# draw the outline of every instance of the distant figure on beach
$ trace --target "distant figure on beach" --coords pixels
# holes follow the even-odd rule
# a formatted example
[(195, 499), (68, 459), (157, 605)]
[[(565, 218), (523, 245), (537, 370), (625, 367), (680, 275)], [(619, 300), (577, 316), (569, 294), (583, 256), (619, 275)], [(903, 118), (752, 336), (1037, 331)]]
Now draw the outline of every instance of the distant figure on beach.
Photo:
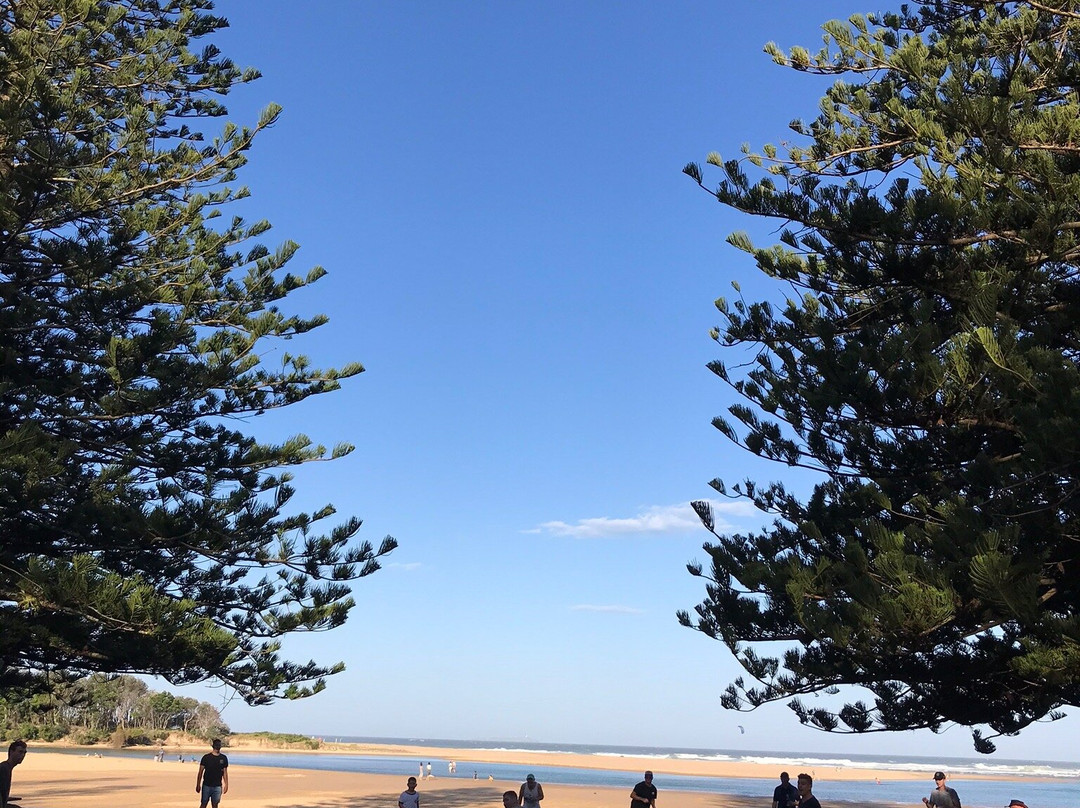
[(542, 785), (537, 782), (534, 775), (530, 773), (520, 788), (519, 793), (518, 805), (524, 808), (540, 808), (540, 801), (544, 799), (544, 794)]
[(780, 784), (774, 789), (772, 805), (772, 808), (793, 808), (797, 803), (799, 796), (798, 789), (790, 783), (790, 777), (788, 772), (785, 771), (780, 773)]
[(800, 808), (822, 808), (816, 797), (812, 794), (813, 778), (810, 774), (800, 773), (797, 778), (798, 784), (798, 792), (799, 796), (796, 805)]
[(931, 792), (929, 797), (922, 800), (925, 806), (936, 808), (962, 808), (961, 802), (956, 791), (946, 785), (946, 775), (941, 771), (936, 771), (933, 777), (935, 784), (935, 789)]
[(651, 771), (644, 771), (644, 780), (635, 785), (631, 793), (631, 803), (630, 808), (656, 808), (657, 788), (652, 784), (653, 774)]
[(473, 779), (476, 780), (478, 779), (478, 774), (476, 770), (474, 770)]
[(420, 779), (423, 779), (424, 775), (424, 765), (422, 761), (419, 764), (419, 768), (418, 775)]
[(420, 794), (416, 791), (417, 779), (414, 777), (409, 777), (407, 781), (407, 789), (401, 793), (398, 803), (398, 808), (420, 808)]
[(200, 761), (197, 775), (196, 792), (200, 794), (200, 808), (206, 808), (208, 803), (212, 803), (213, 808), (218, 808), (222, 796), (228, 792), (229, 785), (228, 772), (228, 757), (220, 752), (222, 744), (221, 739), (214, 739), (211, 744), (212, 748), (210, 753), (205, 754)]
[(20, 739), (12, 742), (9, 746), (6, 760), (0, 762), (0, 808), (8, 808), (12, 778), (13, 769), (22, 763), (27, 753), (27, 743)]
[(518, 804), (518, 793), (512, 790), (508, 790), (503, 793), (502, 799), (504, 808), (517, 808)]
[(426, 776), (429, 778), (433, 777), (432, 776), (432, 765), (429, 761), (426, 765)]

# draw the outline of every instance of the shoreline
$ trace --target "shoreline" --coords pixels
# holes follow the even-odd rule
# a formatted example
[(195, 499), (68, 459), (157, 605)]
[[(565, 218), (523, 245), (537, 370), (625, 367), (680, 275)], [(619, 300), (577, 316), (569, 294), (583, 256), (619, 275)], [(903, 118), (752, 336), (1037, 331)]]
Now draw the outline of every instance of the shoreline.
[[(257, 753), (306, 756), (344, 755), (362, 757), (397, 758), (438, 761), (440, 768), (430, 782), (444, 779), (445, 763), (450, 760), (523, 766), (549, 766), (574, 769), (638, 773), (648, 770), (661, 774), (679, 776), (774, 780), (781, 769), (787, 768), (794, 778), (799, 771), (808, 770), (815, 778), (815, 782), (913, 782), (928, 781), (933, 765), (926, 772), (861, 766), (827, 766), (804, 763), (757, 763), (748, 761), (658, 757), (612, 754), (588, 754), (575, 752), (445, 747), (386, 743), (326, 742), (318, 749), (278, 746), (242, 737), (228, 738), (224, 753)], [(1040, 775), (1000, 773), (974, 773), (966, 771), (950, 773), (950, 779), (1015, 782), (1060, 782), (1062, 778)], [(208, 745), (180, 744), (166, 746), (167, 756), (177, 753), (200, 755), (208, 750)], [(113, 751), (98, 747), (69, 746), (60, 744), (39, 744), (37, 749), (63, 749), (90, 753)], [(125, 748), (126, 757), (134, 751), (144, 751), (151, 756), (158, 746)]]

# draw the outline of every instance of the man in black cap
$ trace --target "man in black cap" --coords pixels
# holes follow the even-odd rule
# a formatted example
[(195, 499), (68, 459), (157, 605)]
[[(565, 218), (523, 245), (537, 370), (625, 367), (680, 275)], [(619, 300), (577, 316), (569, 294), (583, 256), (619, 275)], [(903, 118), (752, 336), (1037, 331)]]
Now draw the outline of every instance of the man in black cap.
[(939, 771), (934, 773), (935, 788), (931, 793), (929, 798), (923, 798), (923, 804), (929, 808), (962, 808), (960, 800), (956, 791), (946, 785), (946, 776), (943, 772)]
[(1024, 802), (1018, 799), (1014, 799), (1010, 801), (1008, 808), (1028, 808)]

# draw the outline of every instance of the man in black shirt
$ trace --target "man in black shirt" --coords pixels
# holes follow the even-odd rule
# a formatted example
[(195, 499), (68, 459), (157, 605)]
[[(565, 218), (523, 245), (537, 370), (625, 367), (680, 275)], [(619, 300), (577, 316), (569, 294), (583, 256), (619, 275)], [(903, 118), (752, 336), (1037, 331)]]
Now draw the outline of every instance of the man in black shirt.
[(656, 808), (657, 788), (652, 784), (653, 774), (650, 770), (644, 773), (644, 780), (635, 785), (631, 793), (631, 804), (630, 808)]
[(800, 808), (822, 808), (816, 797), (812, 794), (813, 779), (811, 775), (801, 772), (798, 776), (798, 789), (799, 797), (796, 805)]
[(212, 751), (201, 758), (197, 776), (196, 792), (201, 794), (200, 808), (206, 808), (208, 803), (212, 803), (213, 808), (218, 808), (222, 795), (228, 792), (228, 758), (220, 752), (222, 745), (220, 739), (213, 739), (212, 744)]
[(796, 803), (799, 797), (799, 793), (796, 787), (790, 783), (789, 775), (786, 771), (780, 773), (780, 785), (774, 789), (773, 797), (772, 808), (792, 808)]
[(27, 753), (27, 744), (21, 740), (16, 740), (9, 745), (7, 758), (0, 763), (0, 808), (8, 808), (12, 778), (12, 771), (14, 767), (21, 764)]
[(929, 798), (924, 797), (922, 801), (929, 808), (962, 808), (960, 800), (956, 791), (946, 785), (946, 776), (943, 772), (939, 771), (934, 773), (935, 788), (931, 793)]

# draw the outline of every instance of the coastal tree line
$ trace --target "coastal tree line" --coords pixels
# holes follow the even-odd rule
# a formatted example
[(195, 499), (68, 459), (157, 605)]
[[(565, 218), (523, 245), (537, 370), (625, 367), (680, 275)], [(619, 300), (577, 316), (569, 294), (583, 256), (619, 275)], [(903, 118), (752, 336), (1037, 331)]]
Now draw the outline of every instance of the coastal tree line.
[(163, 691), (152, 690), (143, 680), (127, 675), (94, 674), (72, 681), (56, 682), (49, 690), (21, 698), (0, 695), (0, 729), (4, 738), (49, 741), (65, 740), (78, 744), (110, 742), (117, 746), (164, 741), (172, 731), (207, 739), (229, 734), (230, 730), (223, 721), (217, 708), (209, 703)]

